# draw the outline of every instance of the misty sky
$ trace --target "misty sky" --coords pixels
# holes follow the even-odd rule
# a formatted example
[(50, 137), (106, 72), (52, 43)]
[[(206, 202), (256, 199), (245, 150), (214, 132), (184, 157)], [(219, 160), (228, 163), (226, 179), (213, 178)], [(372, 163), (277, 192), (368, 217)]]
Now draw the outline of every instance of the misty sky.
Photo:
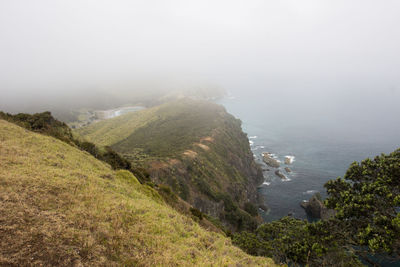
[(378, 93), (391, 101), (400, 99), (400, 0), (246, 0), (240, 1), (232, 0), (214, 1), (164, 0), (129, 1), (115, 0), (0, 0), (0, 106), (20, 98), (47, 94), (56, 96), (68, 91), (79, 92), (83, 90), (114, 90), (118, 88), (133, 90), (143, 89), (137, 81), (185, 81), (216, 84), (232, 92), (245, 92), (253, 96), (261, 91), (293, 99), (300, 96), (326, 98), (358, 94), (362, 92), (374, 98)]

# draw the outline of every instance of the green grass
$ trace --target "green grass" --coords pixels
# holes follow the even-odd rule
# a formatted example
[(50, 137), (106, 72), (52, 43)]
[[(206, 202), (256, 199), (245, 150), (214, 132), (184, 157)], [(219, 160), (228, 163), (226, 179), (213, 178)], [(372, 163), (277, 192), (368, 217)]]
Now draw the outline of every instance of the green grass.
[(229, 239), (220, 234), (208, 232), (191, 219), (182, 215), (165, 204), (156, 191), (139, 183), (136, 178), (126, 171), (114, 171), (105, 163), (97, 160), (90, 155), (56, 139), (31, 132), (8, 122), (0, 119), (0, 265), (40, 265), (129, 266), (228, 266), (234, 264), (240, 264), (246, 266), (273, 266), (272, 260), (264, 258), (251, 257), (232, 245)]
[[(225, 111), (224, 107), (210, 102), (187, 99), (183, 99), (176, 101), (170, 102), (142, 111), (103, 121), (81, 129), (76, 132), (84, 138), (98, 145), (108, 145), (132, 162), (133, 166), (145, 167), (157, 183), (167, 184), (183, 199), (194, 205), (200, 210), (220, 219), (233, 230), (243, 230), (243, 227), (253, 227), (256, 223), (247, 213), (241, 210), (235, 210), (233, 214), (225, 214), (222, 209), (216, 210), (210, 207), (223, 200), (230, 198), (237, 207), (242, 208), (249, 198), (256, 205), (256, 187), (258, 182), (257, 167), (254, 161), (246, 135), (242, 132), (241, 122)], [(241, 223), (247, 219), (254, 222)]]
[(95, 143), (101, 146), (112, 146), (117, 150), (125, 154), (130, 154), (135, 153), (138, 149), (149, 155), (162, 157), (175, 155), (182, 152), (202, 137), (207, 136), (211, 130), (223, 123), (223, 115), (227, 114), (222, 107), (205, 101), (197, 101), (186, 99), (168, 103), (145, 110), (124, 115), (113, 119), (102, 121), (75, 131), (80, 135), (84, 136), (88, 141)]
[(76, 130), (76, 133), (85, 137), (89, 141), (97, 144), (101, 146), (109, 146), (118, 142), (126, 138), (131, 134), (133, 129), (136, 129), (141, 127), (153, 120), (158, 108), (154, 108), (150, 109), (147, 109), (139, 112), (129, 113), (115, 118), (110, 120), (104, 120)]

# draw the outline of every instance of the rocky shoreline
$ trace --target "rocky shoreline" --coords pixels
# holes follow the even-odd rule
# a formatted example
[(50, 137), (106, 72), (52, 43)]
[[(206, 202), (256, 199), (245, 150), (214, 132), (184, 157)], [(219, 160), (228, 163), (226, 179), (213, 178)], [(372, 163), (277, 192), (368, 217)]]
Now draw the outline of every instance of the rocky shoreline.
[[(276, 169), (274, 172), (276, 176), (280, 178), (284, 181), (291, 180), (286, 176), (288, 175), (292, 173), (292, 170), (287, 166), (284, 167), (284, 171), (285, 171), (287, 175), (285, 175), (281, 169), (280, 170), (281, 165), (281, 161), (278, 160), (275, 155), (269, 152), (263, 152), (261, 154), (263, 162), (268, 166)], [(294, 156), (285, 156), (284, 164), (286, 165), (290, 165), (292, 164), (294, 160)], [(270, 169), (265, 169), (265, 171), (270, 171)]]
[(263, 161), (269, 166), (275, 168), (279, 168), (280, 166), (280, 162), (273, 157), (273, 154), (272, 154), (268, 152), (264, 152), (263, 154), (262, 152)]
[(335, 215), (335, 210), (331, 209), (329, 209), (325, 206), (321, 197), (319, 193), (315, 193), (308, 201), (305, 200), (299, 205), (306, 211), (307, 215), (317, 219), (327, 220)]

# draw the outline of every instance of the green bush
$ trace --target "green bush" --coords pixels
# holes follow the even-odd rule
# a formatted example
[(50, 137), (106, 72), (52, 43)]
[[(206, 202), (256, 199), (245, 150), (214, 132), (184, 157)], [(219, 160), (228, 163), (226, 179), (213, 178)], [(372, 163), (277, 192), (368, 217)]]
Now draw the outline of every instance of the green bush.
[(130, 162), (116, 152), (110, 147), (106, 147), (106, 150), (103, 154), (96, 145), (90, 142), (78, 140), (74, 138), (71, 129), (64, 123), (55, 119), (49, 111), (41, 113), (31, 114), (20, 113), (15, 115), (2, 112), (0, 112), (0, 118), (16, 124), (29, 130), (43, 134), (49, 135), (67, 143), (76, 145), (78, 147), (82, 150), (86, 151), (95, 157), (110, 164), (113, 169), (123, 169), (131, 171), (139, 180), (142, 183), (150, 181), (150, 175), (144, 168), (133, 168)]
[(361, 266), (359, 258), (366, 259), (370, 262), (374, 258), (393, 256), (396, 262), (400, 253), (400, 215), (399, 211), (400, 201), (400, 148), (389, 155), (383, 154), (374, 158), (364, 160), (360, 163), (353, 163), (347, 171), (345, 177), (330, 181), (326, 185), (328, 196), (324, 203), (329, 207), (336, 210), (336, 216), (326, 221), (321, 221), (310, 223), (289, 217), (285, 217), (280, 220), (263, 224), (253, 233), (238, 233), (234, 235), (233, 242), (249, 253), (256, 255), (273, 257), (277, 262), (314, 266)]
[(204, 219), (203, 218), (203, 213), (199, 210), (195, 208), (191, 207), (190, 206), (190, 211), (192, 215), (196, 217), (200, 220)]
[(240, 246), (243, 250), (249, 254), (253, 255), (264, 256), (269, 256), (269, 254), (274, 250), (270, 247), (269, 247), (267, 242), (266, 241), (264, 245), (257, 237), (255, 233), (251, 233), (246, 231), (239, 233), (235, 233), (232, 238), (233, 243)]
[(247, 252), (253, 255), (272, 257), (276, 262), (285, 263), (314, 266), (362, 266), (356, 256), (345, 249), (341, 242), (340, 233), (341, 229), (335, 223), (327, 222), (310, 223), (290, 217), (285, 217), (277, 221), (263, 224), (253, 233), (241, 232), (243, 233), (236, 233), (233, 237), (233, 242)]
[(252, 203), (250, 202), (246, 202), (244, 206), (244, 210), (252, 216), (258, 216), (258, 210), (256, 206)]
[(64, 123), (52, 117), (50, 112), (47, 111), (42, 113), (30, 114), (21, 113), (14, 115), (8, 113), (0, 112), (0, 118), (16, 124), (29, 130), (52, 136), (63, 141), (71, 144), (74, 143), (72, 132), (68, 126)]
[(81, 149), (85, 151), (86, 151), (92, 155), (97, 158), (101, 158), (101, 154), (99, 150), (96, 146), (96, 145), (90, 142), (89, 142), (83, 141), (85, 142), (76, 142)]
[(120, 156), (117, 152), (113, 151), (110, 147), (106, 147), (106, 151), (102, 156), (103, 160), (108, 163), (110, 164), (113, 169), (124, 169), (129, 170), (131, 169), (131, 165), (129, 161)]
[(166, 201), (167, 199), (167, 202), (171, 201), (176, 202), (177, 198), (178, 199), (174, 192), (172, 190), (168, 185), (159, 185), (158, 188), (159, 193), (163, 196)]
[(386, 253), (400, 255), (400, 227), (399, 223), (400, 219), (399, 211), (400, 201), (400, 149), (399, 149), (387, 155), (383, 154), (372, 159), (366, 159), (359, 163), (354, 162), (346, 172), (344, 179), (340, 178), (328, 182), (325, 186), (327, 189), (328, 197), (325, 202), (327, 206), (337, 211), (337, 216), (342, 222), (350, 241), (362, 246), (368, 246), (369, 252), (376, 253)]
[(138, 178), (141, 183), (151, 183), (151, 180), (149, 172), (144, 168), (140, 167), (136, 167), (131, 166), (130, 171)]

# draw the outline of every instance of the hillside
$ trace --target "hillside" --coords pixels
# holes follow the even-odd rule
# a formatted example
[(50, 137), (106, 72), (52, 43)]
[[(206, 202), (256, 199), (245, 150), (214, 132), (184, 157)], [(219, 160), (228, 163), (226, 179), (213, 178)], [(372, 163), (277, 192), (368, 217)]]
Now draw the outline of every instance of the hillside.
[(149, 187), (141, 185), (128, 171), (114, 171), (106, 164), (96, 159), (87, 153), (54, 138), (34, 133), (8, 122), (0, 119), (0, 265), (20, 266), (25, 265), (35, 265), (114, 266), (118, 265), (137, 266), (157, 266), (194, 265), (199, 266), (239, 264), (246, 265), (273, 266), (272, 260), (264, 258), (251, 257), (232, 245), (229, 239), (219, 234), (208, 232), (191, 219), (180, 214), (165, 204), (157, 193)]
[(139, 166), (146, 169), (155, 183), (169, 185), (175, 193), (203, 212), (219, 218), (229, 229), (234, 230), (256, 229), (258, 219), (257, 204), (257, 187), (262, 181), (262, 175), (259, 168), (255, 163), (250, 148), (247, 136), (242, 132), (240, 120), (236, 119), (221, 106), (210, 102), (190, 99), (183, 99), (176, 101), (170, 102), (145, 110), (96, 123), (78, 130), (77, 133), (87, 140), (101, 146), (109, 146), (129, 160), (135, 166)]

